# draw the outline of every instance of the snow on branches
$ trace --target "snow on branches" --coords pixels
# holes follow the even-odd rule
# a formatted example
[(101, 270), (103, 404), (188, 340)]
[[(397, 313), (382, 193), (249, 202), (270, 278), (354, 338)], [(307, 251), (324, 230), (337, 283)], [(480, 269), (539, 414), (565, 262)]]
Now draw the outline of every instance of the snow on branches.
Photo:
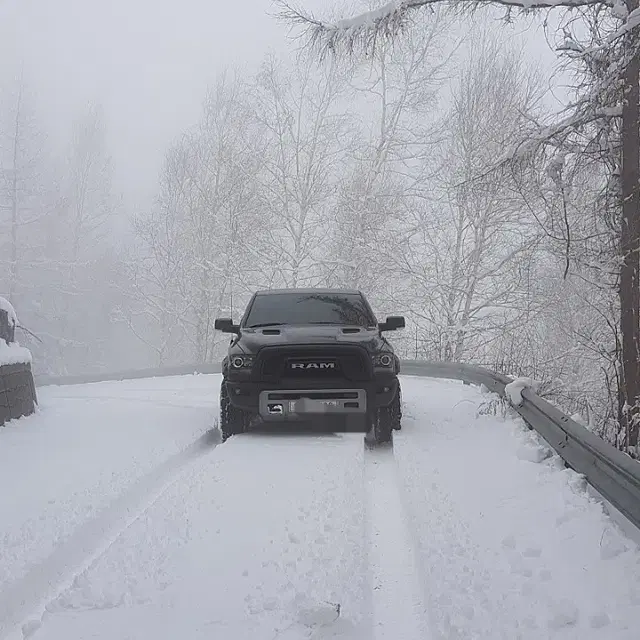
[(277, 0), (282, 8), (280, 16), (285, 20), (303, 27), (312, 47), (317, 47), (322, 56), (327, 52), (333, 52), (343, 49), (351, 52), (357, 49), (372, 50), (379, 39), (389, 39), (401, 32), (407, 23), (409, 11), (413, 8), (427, 3), (417, 0), (394, 0), (376, 10), (366, 12), (351, 18), (343, 19), (334, 23), (324, 22), (315, 18), (310, 14), (294, 7), (284, 0)]
[(18, 325), (18, 320), (14, 308), (9, 301), (0, 296), (0, 366), (11, 364), (24, 363), (31, 363), (31, 354), (29, 350), (14, 342), (14, 336), (15, 330)]
[(9, 327), (15, 329), (18, 323), (17, 316), (14, 308), (8, 300), (0, 296), (0, 312), (6, 312), (7, 316)]
[[(377, 9), (332, 22), (322, 20), (303, 10), (295, 7), (286, 0), (275, 0), (281, 8), (280, 17), (291, 24), (301, 26), (310, 46), (317, 48), (322, 56), (330, 52), (363, 50), (368, 51), (372, 50), (378, 41), (392, 38), (402, 32), (409, 22), (413, 10), (424, 8), (431, 5), (442, 4), (463, 8), (475, 8), (490, 4), (525, 10), (581, 7), (597, 5), (614, 6), (617, 15), (621, 15), (622, 0), (552, 0), (393, 0)], [(640, 22), (635, 10), (629, 16), (619, 35), (637, 27)]]

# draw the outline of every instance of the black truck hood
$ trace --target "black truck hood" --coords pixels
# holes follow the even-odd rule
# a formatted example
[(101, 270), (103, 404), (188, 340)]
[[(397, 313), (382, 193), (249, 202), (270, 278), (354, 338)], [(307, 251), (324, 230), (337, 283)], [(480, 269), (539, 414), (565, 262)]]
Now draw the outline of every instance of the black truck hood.
[(314, 345), (321, 344), (334, 345), (341, 344), (362, 346), (372, 353), (378, 352), (385, 346), (386, 342), (379, 334), (378, 329), (371, 329), (326, 325), (311, 326), (307, 325), (288, 325), (276, 327), (269, 327), (253, 329), (243, 329), (236, 345), (248, 354), (254, 354), (264, 347), (291, 345)]

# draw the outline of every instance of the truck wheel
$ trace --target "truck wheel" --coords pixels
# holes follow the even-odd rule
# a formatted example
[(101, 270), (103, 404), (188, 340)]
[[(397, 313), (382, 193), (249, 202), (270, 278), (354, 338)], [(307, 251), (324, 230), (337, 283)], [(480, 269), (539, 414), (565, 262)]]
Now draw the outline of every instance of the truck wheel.
[(392, 426), (394, 430), (401, 430), (402, 426), (402, 401), (401, 388), (399, 383), (398, 385), (398, 390), (396, 395), (391, 405), (392, 413)]
[(398, 391), (391, 403), (387, 406), (378, 408), (374, 418), (374, 434), (376, 443), (389, 443), (392, 439), (392, 431), (401, 429), (401, 398), (400, 387), (398, 387)]
[(230, 401), (225, 381), (221, 383), (220, 396), (220, 428), (222, 435), (222, 441), (225, 442), (230, 436), (240, 434), (246, 432), (250, 421), (250, 414), (232, 405)]

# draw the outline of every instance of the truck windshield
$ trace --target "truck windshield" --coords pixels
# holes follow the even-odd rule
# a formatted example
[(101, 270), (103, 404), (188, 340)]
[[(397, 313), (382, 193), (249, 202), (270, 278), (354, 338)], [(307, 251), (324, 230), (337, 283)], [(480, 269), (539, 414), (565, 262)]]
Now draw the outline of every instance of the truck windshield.
[(250, 309), (244, 326), (251, 327), (285, 324), (325, 324), (367, 326), (375, 326), (376, 321), (361, 296), (357, 294), (324, 294), (278, 293), (256, 296)]

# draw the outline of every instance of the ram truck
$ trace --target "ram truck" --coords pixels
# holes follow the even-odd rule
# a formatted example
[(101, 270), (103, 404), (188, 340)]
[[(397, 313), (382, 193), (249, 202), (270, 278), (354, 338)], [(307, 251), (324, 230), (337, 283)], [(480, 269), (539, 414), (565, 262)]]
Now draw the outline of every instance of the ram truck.
[(295, 423), (323, 421), (334, 431), (357, 431), (367, 433), (369, 440), (378, 443), (391, 442), (393, 430), (401, 429), (402, 407), (399, 375), (400, 361), (384, 333), (405, 327), (405, 319), (400, 316), (387, 317), (385, 322), (378, 322), (365, 296), (358, 290), (328, 289), (284, 289), (258, 291), (252, 296), (239, 323), (235, 325), (231, 318), (218, 318), (215, 323), (216, 330), (233, 335), (221, 367), (223, 376), (220, 392), (220, 425), (223, 441), (234, 435), (244, 433), (257, 423)]

